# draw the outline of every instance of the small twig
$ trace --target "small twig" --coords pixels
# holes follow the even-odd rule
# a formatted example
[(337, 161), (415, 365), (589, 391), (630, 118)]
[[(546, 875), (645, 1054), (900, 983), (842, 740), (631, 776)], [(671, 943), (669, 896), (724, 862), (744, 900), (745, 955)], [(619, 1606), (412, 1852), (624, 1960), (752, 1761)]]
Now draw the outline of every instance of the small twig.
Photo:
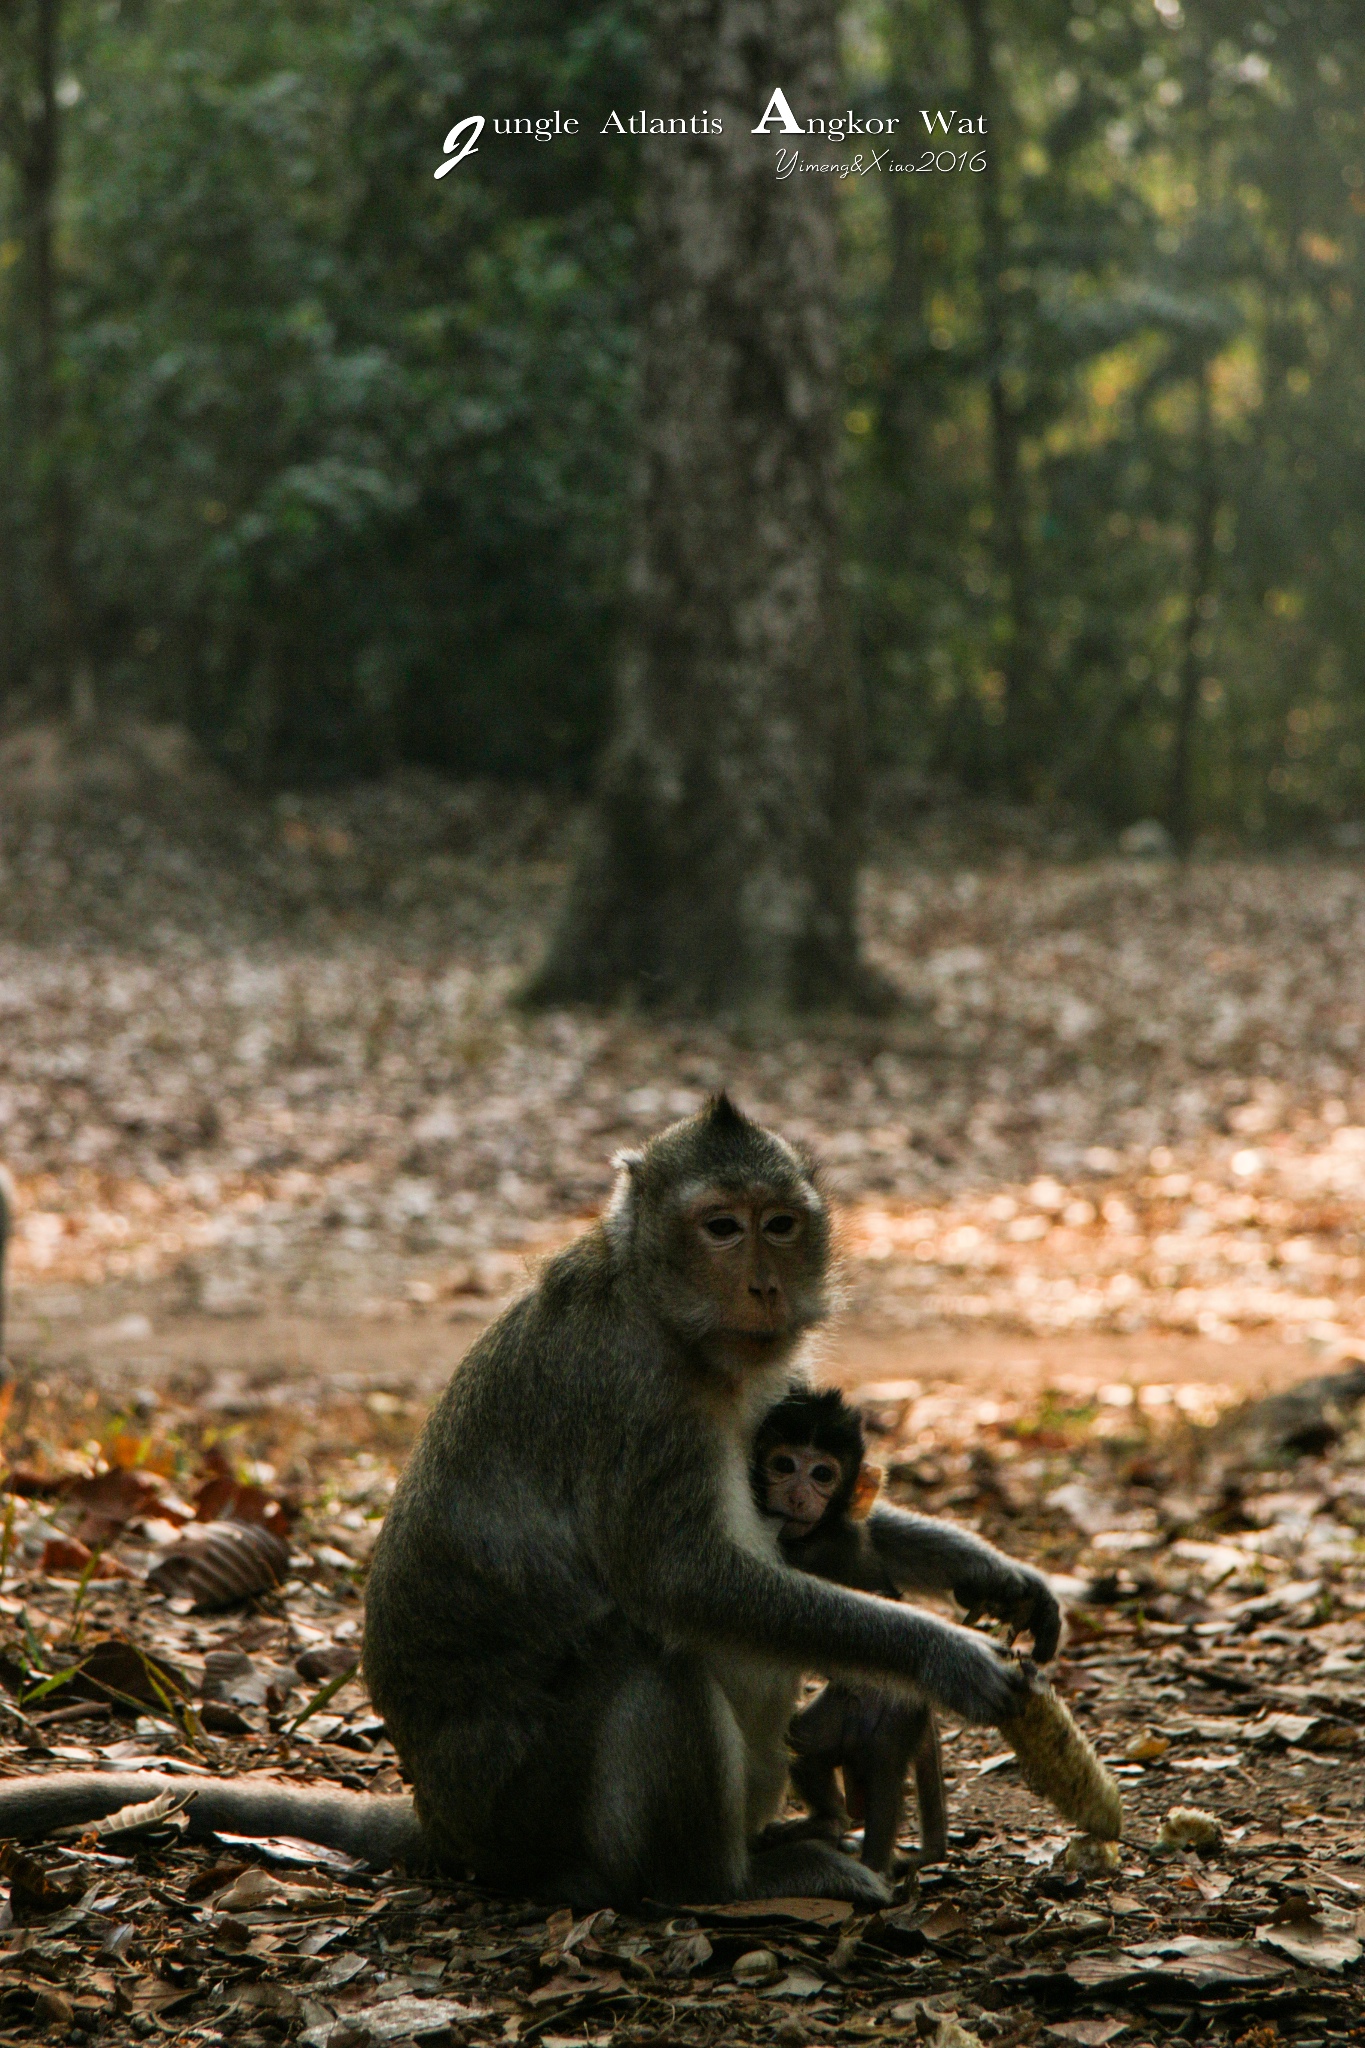
[(102, 1719), (112, 1717), (112, 1708), (109, 1703), (91, 1699), (48, 1710), (32, 1717), (33, 1726), (46, 1728), (59, 1724), (76, 1722), (85, 1719)]

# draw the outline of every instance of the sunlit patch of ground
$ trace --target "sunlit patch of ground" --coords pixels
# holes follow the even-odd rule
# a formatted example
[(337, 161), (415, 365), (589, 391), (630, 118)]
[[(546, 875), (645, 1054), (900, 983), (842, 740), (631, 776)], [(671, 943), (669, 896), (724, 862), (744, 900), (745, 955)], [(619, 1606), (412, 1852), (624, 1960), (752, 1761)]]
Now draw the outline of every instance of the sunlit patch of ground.
[(612, 1155), (728, 1084), (746, 1107), (814, 1148), (845, 1211), (849, 1309), (865, 1335), (1198, 1336), (1234, 1351), (1252, 1338), (1336, 1356), (1365, 1337), (1360, 1216), (1365, 1187), (1365, 866), (1342, 859), (1064, 862), (1018, 846), (973, 855), (966, 830), (881, 846), (863, 893), (868, 951), (906, 998), (887, 1020), (836, 1020), (789, 1030), (521, 1012), (514, 994), (540, 948), (572, 845), (572, 816), (542, 796), (410, 777), (356, 791), (262, 803), (220, 782), (175, 733), (133, 726), (77, 745), (42, 727), (0, 745), (0, 1143), (21, 1190), (12, 1266), (21, 1308), (50, 1325), (93, 1289), (91, 1332), (132, 1316), (271, 1316), (480, 1316), (517, 1288), (531, 1261), (590, 1220), (608, 1192)]

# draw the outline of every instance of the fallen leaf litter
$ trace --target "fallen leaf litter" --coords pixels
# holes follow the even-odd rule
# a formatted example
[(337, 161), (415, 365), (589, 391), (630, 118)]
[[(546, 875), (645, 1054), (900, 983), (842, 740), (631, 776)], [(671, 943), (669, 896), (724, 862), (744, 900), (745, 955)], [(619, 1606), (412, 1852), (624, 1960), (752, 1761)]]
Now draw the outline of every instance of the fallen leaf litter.
[[(365, 1559), (426, 1391), (254, 1361), (255, 1312), (277, 1301), (476, 1321), (518, 1284), (524, 1252), (563, 1236), (602, 1195), (608, 1153), (728, 1077), (756, 1110), (826, 1147), (846, 1195), (853, 1307), (884, 1330), (1276, 1332), (1315, 1345), (1321, 1379), (1241, 1414), (1221, 1384), (963, 1388), (899, 1378), (860, 1395), (896, 1498), (967, 1522), (1058, 1575), (1073, 1625), (1051, 1681), (1123, 1793), (1117, 1865), (1068, 1834), (991, 1731), (946, 1731), (951, 1854), (878, 1915), (811, 1900), (593, 1917), (391, 1874), (285, 1839), (186, 1844), (173, 1798), (4, 1856), (0, 2039), (365, 2048), (377, 2041), (669, 2048), (671, 2043), (893, 2041), (1345, 2048), (1364, 2034), (1365, 1433), (1353, 1340), (1365, 1327), (1356, 1209), (1365, 1185), (1365, 1108), (1351, 1060), (1365, 1033), (1359, 870), (1052, 868), (920, 854), (871, 878), (867, 914), (878, 956), (921, 1000), (914, 1029), (873, 1044), (740, 1045), (716, 1031), (517, 1018), (503, 1000), (535, 937), (526, 909), (561, 853), (555, 816), (423, 788), (216, 819), (219, 867), (175, 864), (186, 830), (144, 780), (135, 843), (87, 790), (56, 818), (16, 803), (0, 836), (17, 887), (0, 904), (7, 1015), (0, 1106), (23, 1201), (0, 1597), (0, 1769), (260, 1770), (396, 1791), (395, 1759), (355, 1672)], [(151, 1574), (195, 1530), (269, 1534), (276, 1568), (219, 1608)], [(198, 1373), (155, 1367), (156, 1332), (175, 1304), (221, 1318), (233, 1361)], [(63, 1302), (103, 1288), (113, 1319), (44, 1384)]]

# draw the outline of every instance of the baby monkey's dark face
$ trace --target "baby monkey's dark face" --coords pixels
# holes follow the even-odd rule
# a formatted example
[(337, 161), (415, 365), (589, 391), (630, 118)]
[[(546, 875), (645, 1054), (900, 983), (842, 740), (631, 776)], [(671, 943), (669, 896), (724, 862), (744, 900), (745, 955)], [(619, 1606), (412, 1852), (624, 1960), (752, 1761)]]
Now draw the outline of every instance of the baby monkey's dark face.
[(770, 1411), (758, 1428), (753, 1451), (752, 1482), (755, 1501), (763, 1515), (782, 1518), (782, 1537), (796, 1541), (812, 1535), (818, 1528), (832, 1529), (851, 1509), (862, 1469), (864, 1444), (860, 1420), (836, 1390), (800, 1391), (789, 1394)]
[(762, 1486), (768, 1514), (783, 1517), (782, 1535), (797, 1538), (809, 1533), (819, 1526), (842, 1491), (844, 1468), (839, 1458), (812, 1445), (792, 1445), (780, 1443), (772, 1447), (761, 1460)]

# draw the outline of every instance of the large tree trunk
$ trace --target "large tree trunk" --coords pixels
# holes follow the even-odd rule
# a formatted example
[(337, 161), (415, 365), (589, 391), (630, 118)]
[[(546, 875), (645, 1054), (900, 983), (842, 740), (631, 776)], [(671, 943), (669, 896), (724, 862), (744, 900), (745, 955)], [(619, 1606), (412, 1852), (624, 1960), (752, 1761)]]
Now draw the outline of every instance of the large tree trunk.
[(1172, 749), (1167, 821), (1175, 845), (1182, 853), (1189, 850), (1194, 831), (1193, 770), (1201, 675), (1205, 657), (1201, 642), (1214, 583), (1216, 533), (1219, 497), (1214, 441), (1210, 363), (1204, 361), (1199, 373), (1195, 443), (1196, 496), (1193, 510), (1188, 594), (1182, 632), (1182, 649)]
[(991, 538), (997, 569), (1007, 593), (1007, 635), (999, 657), (1004, 680), (1004, 768), (1006, 783), (1020, 798), (1031, 795), (1031, 778), (1043, 745), (1038, 698), (1038, 643), (1027, 519), (1026, 489), (1021, 463), (1022, 422), (1008, 387), (1009, 320), (1006, 282), (1011, 240), (1002, 186), (1006, 141), (1005, 96), (1000, 89), (993, 46), (994, 21), (988, 0), (961, 0), (969, 47), (971, 98), (976, 115), (987, 117), (986, 167), (976, 180), (980, 223), (978, 274), (984, 363), (991, 427)]
[(75, 612), (70, 495), (62, 437), (55, 239), (59, 165), (60, 117), (56, 93), (62, 0), (36, 0), (34, 27), (34, 81), (36, 102), (24, 170), (24, 229), (31, 290), (34, 356), (34, 424), (38, 447), (38, 485), (42, 525), (42, 567), (44, 610), (42, 629), (44, 695), (65, 709), (71, 689), (75, 635)]
[[(13, 489), (5, 517), (4, 640), (7, 685), (17, 679), (23, 641), (31, 639), (38, 654), (31, 671), (38, 699), (66, 709), (70, 696), (76, 639), (71, 496), (63, 449), (56, 247), (56, 216), (59, 180), (60, 112), (57, 93), (63, 0), (0, 0), (0, 148), (10, 163), (19, 261), (6, 296), (10, 375), (4, 395), (7, 411), (5, 430), (14, 469), (24, 471), (23, 491)], [(20, 524), (29, 507), (36, 514), (41, 615), (29, 633), (20, 618), (23, 577), (17, 562)]]
[(619, 998), (705, 1009), (799, 1008), (856, 998), (863, 988), (854, 922), (863, 791), (862, 719), (842, 617), (837, 499), (839, 416), (834, 179), (815, 173), (776, 177), (777, 145), (823, 158), (836, 153), (815, 139), (751, 131), (780, 82), (798, 120), (835, 110), (838, 82), (834, 0), (657, 0), (650, 115), (719, 117), (725, 132), (648, 141), (641, 224), (641, 506), (613, 738), (600, 779), (592, 833), (534, 995), (545, 1001)]

